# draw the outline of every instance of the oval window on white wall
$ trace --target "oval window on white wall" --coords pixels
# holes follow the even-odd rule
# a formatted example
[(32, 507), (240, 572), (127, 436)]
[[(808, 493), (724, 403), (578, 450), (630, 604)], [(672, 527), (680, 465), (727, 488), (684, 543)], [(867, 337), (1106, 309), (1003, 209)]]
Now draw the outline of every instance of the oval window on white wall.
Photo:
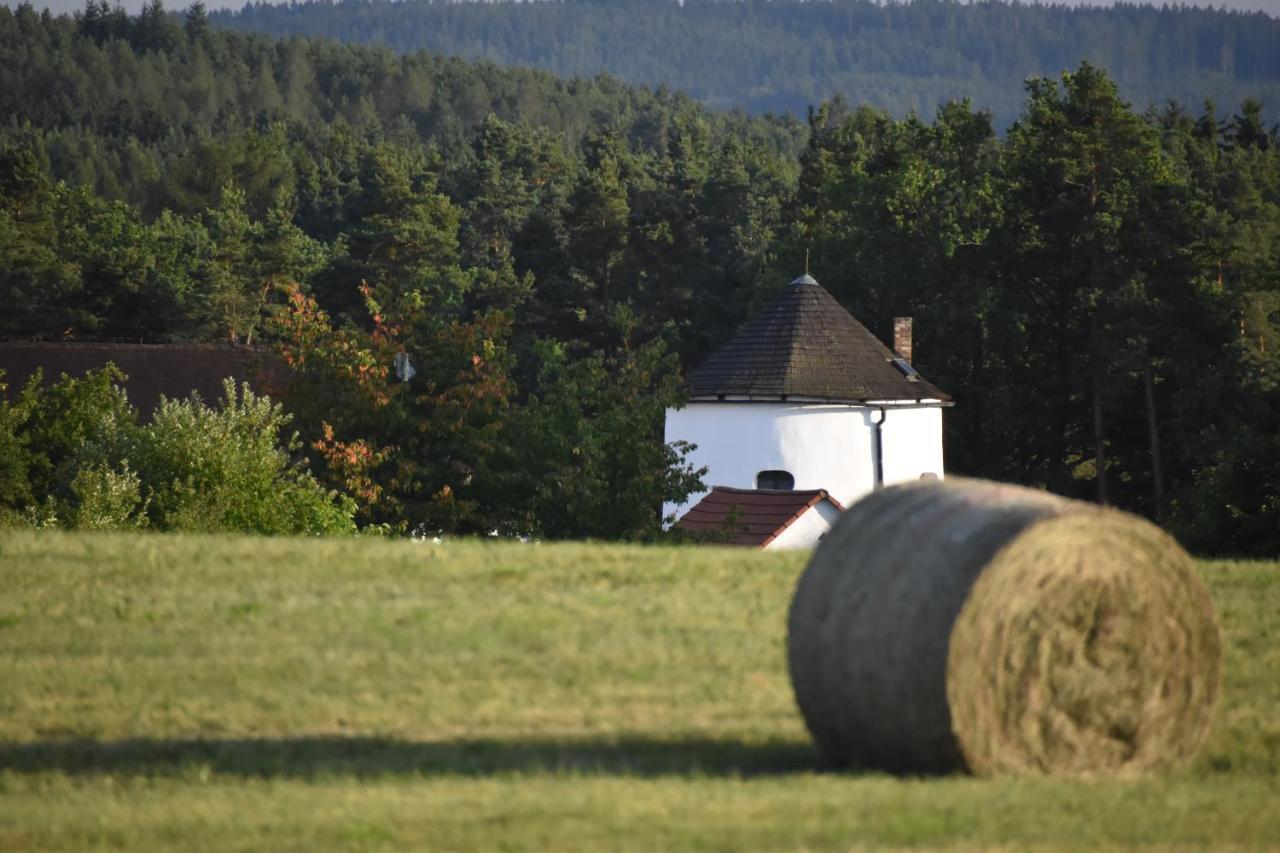
[(765, 470), (758, 473), (756, 479), (756, 489), (794, 490), (794, 478), (792, 474), (783, 470)]

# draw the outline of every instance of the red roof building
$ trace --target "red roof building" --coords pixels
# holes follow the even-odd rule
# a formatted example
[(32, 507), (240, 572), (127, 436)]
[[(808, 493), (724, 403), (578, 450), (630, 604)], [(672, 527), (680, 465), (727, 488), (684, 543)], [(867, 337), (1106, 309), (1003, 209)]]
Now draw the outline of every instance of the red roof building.
[(830, 528), (844, 508), (825, 489), (803, 490), (740, 489), (716, 486), (681, 518), (677, 525), (680, 529), (699, 536), (709, 543), (738, 545), (765, 549), (812, 548)]
[(182, 400), (196, 391), (206, 404), (214, 405), (223, 398), (223, 381), (230, 376), (238, 385), (246, 381), (257, 393), (279, 396), (288, 385), (289, 372), (281, 360), (269, 352), (241, 347), (206, 345), (35, 342), (0, 342), (0, 367), (8, 398), (13, 399), (37, 370), (41, 370), (43, 383), (51, 384), (64, 375), (78, 377), (112, 363), (128, 377), (124, 385), (129, 401), (144, 418), (149, 418), (162, 397)]

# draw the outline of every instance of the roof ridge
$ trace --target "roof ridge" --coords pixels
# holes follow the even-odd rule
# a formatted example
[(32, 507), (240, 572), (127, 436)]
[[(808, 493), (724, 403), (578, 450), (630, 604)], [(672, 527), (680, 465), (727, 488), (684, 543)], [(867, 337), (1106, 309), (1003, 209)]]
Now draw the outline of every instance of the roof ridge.
[(808, 489), (755, 489), (717, 485), (713, 485), (710, 491), (717, 491), (729, 493), (774, 494), (783, 495), (818, 494), (827, 492), (826, 488)]
[[(784, 379), (784, 383), (789, 386), (803, 381), (802, 371), (804, 366), (797, 362), (796, 356), (797, 345), (803, 346), (805, 342), (799, 335), (799, 322), (792, 324), (788, 330), (788, 357)], [(819, 293), (826, 292), (815, 280), (802, 286), (793, 286), (789, 288), (789, 301), (797, 306), (797, 316), (804, 300), (811, 300), (816, 303), (820, 301)]]
[(160, 350), (241, 353), (245, 354), (272, 353), (270, 348), (243, 345), (224, 342), (132, 342), (61, 340), (8, 340), (0, 342), (0, 349), (11, 349), (16, 348), (42, 350), (67, 349), (65, 350), (114, 349), (132, 351), (155, 351)]

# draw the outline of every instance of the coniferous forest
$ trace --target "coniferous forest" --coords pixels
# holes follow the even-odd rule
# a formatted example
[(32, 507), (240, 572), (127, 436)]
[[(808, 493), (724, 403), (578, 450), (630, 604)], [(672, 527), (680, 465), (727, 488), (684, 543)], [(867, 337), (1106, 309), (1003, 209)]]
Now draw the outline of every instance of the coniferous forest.
[(1080, 8), (989, 0), (974, 3), (945, 0), (882, 2), (875, 0), (505, 0), (472, 3), (440, 0), (310, 0), (285, 4), (258, 2), (212, 16), (220, 25), (281, 35), (295, 34), (382, 45), (399, 52), (427, 50), (438, 54), (546, 69), (560, 75), (612, 74), (629, 83), (676, 88), (713, 107), (804, 115), (808, 106), (836, 96), (884, 109), (901, 118), (911, 111), (928, 120), (942, 103), (966, 98), (992, 115), (1001, 132), (1021, 114), (1025, 78), (1056, 75), (1085, 61), (1106, 69), (1125, 99), (1141, 109), (1173, 100), (1198, 108), (1208, 97), (1226, 105), (1254, 96), (1273, 109), (1280, 104), (1280, 19), (1260, 13), (1236, 13), (1164, 3)]
[[(293, 488), (296, 525), (259, 524), (265, 531), (344, 527), (317, 505), (317, 482), (358, 525), (449, 532), (504, 531), (550, 537), (648, 538), (658, 535), (660, 501), (689, 491), (697, 477), (661, 439), (663, 408), (680, 400), (680, 380), (809, 260), (815, 277), (882, 339), (896, 314), (915, 317), (915, 366), (958, 401), (946, 414), (948, 469), (1106, 501), (1159, 520), (1199, 551), (1275, 555), (1280, 543), (1280, 138), (1256, 100), (1131, 108), (1107, 69), (1074, 59), (1068, 72), (1028, 80), (1007, 133), (968, 100), (905, 119), (840, 97), (815, 104), (805, 120), (711, 110), (686, 95), (627, 86), (610, 77), (562, 80), (549, 73), (302, 37), (279, 38), (213, 27), (200, 5), (175, 16), (154, 0), (135, 18), (94, 0), (75, 18), (0, 7), (0, 338), (8, 339), (231, 342), (275, 349), (297, 372), (285, 405), (300, 435), (289, 460), (260, 451)], [(86, 383), (0, 409), (0, 502), (13, 518), (43, 496), (84, 503), (93, 486), (123, 515), (147, 511), (156, 526), (199, 514), (137, 491), (138, 447), (160, 460), (196, 414), (187, 412), (114, 441), (84, 441), (90, 409), (127, 422), (108, 387)], [(279, 417), (248, 400), (227, 415), (282, 426)], [(403, 351), (416, 372), (407, 383), (393, 369)], [(305, 454), (316, 481), (292, 469)]]

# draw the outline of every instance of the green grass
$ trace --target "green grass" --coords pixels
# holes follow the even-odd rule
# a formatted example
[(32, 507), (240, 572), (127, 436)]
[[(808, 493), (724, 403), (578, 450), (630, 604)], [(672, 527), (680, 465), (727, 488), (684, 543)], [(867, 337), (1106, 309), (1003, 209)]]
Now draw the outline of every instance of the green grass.
[(1280, 565), (1265, 563), (1204, 563), (1227, 639), (1223, 700), (1211, 740), (1192, 769), (1141, 781), (910, 779), (825, 772), (795, 711), (785, 670), (785, 610), (805, 557), (715, 549), (465, 543), (436, 546), (401, 542), (20, 533), (0, 533), (0, 849), (134, 849), (871, 849), (892, 846), (1071, 849), (1136, 845), (1185, 848), (1280, 847)]

